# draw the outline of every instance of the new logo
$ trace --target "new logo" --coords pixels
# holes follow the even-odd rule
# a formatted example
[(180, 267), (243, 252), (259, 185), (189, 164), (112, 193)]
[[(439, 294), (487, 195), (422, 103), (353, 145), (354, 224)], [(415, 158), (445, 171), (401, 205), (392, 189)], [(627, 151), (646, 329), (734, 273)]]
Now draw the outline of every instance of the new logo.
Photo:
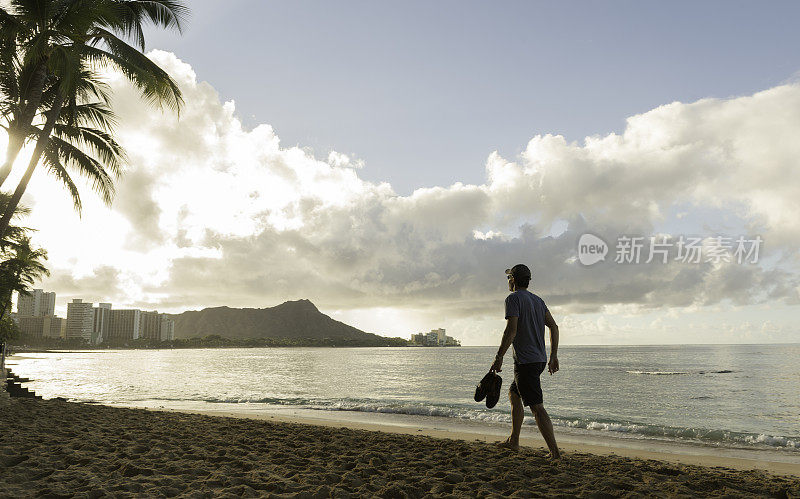
[(600, 261), (604, 261), (608, 251), (608, 246), (604, 240), (590, 233), (585, 233), (579, 238), (578, 245), (578, 260), (582, 265), (589, 266), (594, 264)]

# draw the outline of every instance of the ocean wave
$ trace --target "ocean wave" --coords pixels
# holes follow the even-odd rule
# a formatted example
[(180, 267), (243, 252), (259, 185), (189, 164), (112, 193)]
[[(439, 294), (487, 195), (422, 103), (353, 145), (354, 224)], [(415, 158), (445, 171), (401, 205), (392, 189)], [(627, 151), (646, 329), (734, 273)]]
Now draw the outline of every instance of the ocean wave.
[(652, 375), (685, 375), (690, 374), (689, 372), (675, 371), (647, 371), (629, 370), (625, 372), (629, 374)]
[(575, 428), (632, 434), (639, 435), (643, 437), (660, 438), (675, 440), (689, 441), (719, 445), (748, 446), (762, 446), (792, 450), (800, 450), (800, 438), (794, 437), (774, 436), (733, 431), (698, 428), (678, 427), (609, 421), (598, 421), (577, 419), (571, 420), (560, 420), (556, 419), (556, 424)]
[(629, 374), (646, 375), (672, 375), (711, 374), (722, 374), (733, 373), (733, 370), (722, 370), (708, 371), (704, 370), (686, 371), (652, 371), (630, 370), (624, 371)]
[(510, 414), (493, 411), (483, 411), (458, 407), (442, 405), (400, 402), (396, 403), (383, 402), (372, 400), (349, 400), (345, 399), (333, 400), (308, 399), (302, 398), (245, 397), (200, 398), (199, 401), (217, 404), (221, 403), (246, 404), (266, 404), (297, 407), (306, 409), (332, 411), (345, 411), (440, 417), (474, 420), (489, 422), (511, 422)]
[[(260, 404), (290, 406), (305, 409), (328, 411), (345, 411), (439, 417), (493, 423), (511, 423), (510, 414), (506, 411), (478, 409), (466, 406), (399, 401), (394, 402), (366, 399), (319, 399), (264, 397), (197, 397), (196, 401), (218, 404)], [(800, 450), (800, 437), (777, 436), (715, 429), (676, 427), (622, 421), (595, 419), (562, 417), (552, 415), (553, 423), (558, 426), (589, 431), (596, 431), (630, 437), (675, 440), (715, 445), (776, 448), (788, 450)], [(527, 418), (523, 421), (526, 426), (536, 425), (533, 418)]]
[(761, 444), (773, 447), (780, 447), (800, 449), (800, 439), (793, 439), (788, 437), (774, 436), (760, 434), (755, 436), (748, 436), (744, 438), (748, 443), (755, 444)]

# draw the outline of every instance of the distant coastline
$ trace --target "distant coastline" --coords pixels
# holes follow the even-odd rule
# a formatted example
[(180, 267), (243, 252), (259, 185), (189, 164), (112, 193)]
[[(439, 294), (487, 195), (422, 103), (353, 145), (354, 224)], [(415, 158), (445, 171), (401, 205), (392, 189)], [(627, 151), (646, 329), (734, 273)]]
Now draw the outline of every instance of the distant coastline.
[[(76, 302), (94, 314), (86, 315), (86, 331), (92, 331), (91, 336), (66, 328), (59, 334), (45, 333), (41, 326), (35, 334), (23, 333), (9, 344), (19, 350), (106, 349), (240, 348), (257, 347), (357, 347), (408, 346), (409, 341), (398, 337), (387, 337), (367, 332), (333, 319), (319, 311), (309, 300), (301, 299), (262, 309), (246, 308), (215, 307), (175, 314), (157, 314), (172, 325), (169, 335), (143, 334), (145, 323), (142, 314), (137, 314), (133, 319), (114, 327), (109, 326), (109, 322), (100, 320), (101, 314), (88, 303)], [(110, 304), (102, 304), (107, 309), (113, 311)], [(51, 302), (55, 302), (55, 294), (51, 293)], [(43, 319), (40, 317), (22, 317), (30, 319)], [(74, 318), (68, 313), (67, 322)], [(81, 324), (81, 320), (71, 322)]]
[(159, 341), (144, 339), (121, 342), (110, 342), (99, 345), (89, 345), (82, 341), (66, 340), (59, 338), (44, 338), (11, 342), (9, 347), (16, 352), (23, 352), (78, 349), (83, 350), (138, 349), (170, 349), (193, 348), (254, 348), (277, 347), (329, 347), (333, 348), (354, 347), (402, 347), (409, 346), (407, 341), (401, 338), (380, 337), (368, 338), (233, 338), (216, 335), (178, 339), (169, 341)]

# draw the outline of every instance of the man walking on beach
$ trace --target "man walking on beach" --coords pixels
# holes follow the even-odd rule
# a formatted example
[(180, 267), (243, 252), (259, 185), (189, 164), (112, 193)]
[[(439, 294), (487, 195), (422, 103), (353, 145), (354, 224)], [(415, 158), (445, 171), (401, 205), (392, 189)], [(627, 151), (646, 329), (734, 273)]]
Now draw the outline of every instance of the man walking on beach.
[[(521, 263), (505, 271), (511, 293), (505, 300), (505, 315), (507, 322), (499, 350), (491, 367), (492, 371), (501, 372), (504, 354), (513, 343), (514, 373), (514, 380), (510, 386), (509, 395), (512, 408), (512, 432), (510, 437), (499, 445), (506, 448), (518, 450), (520, 433), (524, 415), (524, 406), (530, 406), (538, 427), (549, 448), (551, 458), (558, 459), (560, 455), (556, 442), (551, 421), (544, 407), (540, 378), (546, 364), (551, 375), (559, 370), (557, 351), (559, 336), (558, 327), (543, 300), (527, 290), (532, 275), (528, 267)], [(551, 341), (551, 356), (548, 364), (545, 346), (544, 331), (546, 325), (550, 331)]]

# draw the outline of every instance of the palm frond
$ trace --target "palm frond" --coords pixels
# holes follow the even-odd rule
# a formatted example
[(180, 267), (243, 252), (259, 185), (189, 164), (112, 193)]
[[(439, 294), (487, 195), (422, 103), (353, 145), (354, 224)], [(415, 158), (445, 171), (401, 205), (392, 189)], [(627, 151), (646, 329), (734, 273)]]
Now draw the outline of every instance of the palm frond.
[(166, 29), (173, 29), (182, 33), (182, 23), (188, 16), (189, 10), (182, 2), (171, 0), (115, 0), (115, 4), (120, 7), (119, 17), (119, 25), (109, 24), (114, 32), (133, 39), (134, 43), (144, 52), (145, 44), (142, 27), (145, 22), (149, 22), (158, 27)]
[[(6, 205), (7, 207), (9, 203), (11, 198), (11, 193), (1, 192), (0, 190), (0, 211), (5, 211)], [(19, 204), (15, 210), (15, 217), (24, 217), (29, 215), (31, 211), (29, 207)]]
[(45, 166), (50, 173), (63, 183), (72, 198), (74, 208), (80, 217), (82, 210), (82, 204), (79, 191), (63, 164), (59, 156), (57, 147), (47, 147), (43, 153), (42, 160)]
[[(116, 115), (105, 103), (99, 102), (90, 102), (82, 104), (76, 104), (74, 111), (74, 123), (78, 126), (89, 126), (103, 130), (113, 132), (118, 124)], [(59, 124), (66, 124), (66, 120), (60, 119)]]
[(114, 183), (113, 179), (102, 164), (69, 142), (55, 136), (51, 136), (48, 147), (53, 147), (62, 165), (75, 170), (90, 181), (92, 188), (101, 198), (109, 206), (113, 200), (115, 193)]
[(29, 237), (23, 236), (13, 247), (10, 255), (0, 263), (0, 280), (3, 289), (9, 296), (11, 291), (25, 292), (44, 276), (51, 275), (43, 262), (48, 259), (46, 250), (39, 248), (35, 249), (31, 245)]
[[(97, 101), (110, 108), (112, 99), (110, 87), (96, 72), (83, 66), (74, 78), (75, 84), (74, 90), (77, 105)], [(52, 105), (58, 92), (60, 92), (60, 81), (52, 77), (42, 96), (42, 108), (39, 113), (44, 114)]]
[(102, 130), (85, 127), (78, 127), (58, 124), (54, 126), (53, 132), (55, 137), (66, 141), (86, 152), (86, 149), (102, 163), (105, 169), (109, 171), (115, 178), (119, 178), (122, 173), (123, 164), (126, 158), (125, 152), (122, 146), (116, 142), (111, 134)]
[[(106, 30), (98, 28), (93, 31), (93, 37), (83, 51), (87, 59), (101, 66), (112, 66), (118, 70), (137, 87), (144, 98), (154, 105), (161, 107), (165, 105), (179, 113), (184, 101), (180, 90), (176, 82), (162, 69), (145, 55)], [(96, 46), (102, 43), (107, 47), (107, 51)]]

